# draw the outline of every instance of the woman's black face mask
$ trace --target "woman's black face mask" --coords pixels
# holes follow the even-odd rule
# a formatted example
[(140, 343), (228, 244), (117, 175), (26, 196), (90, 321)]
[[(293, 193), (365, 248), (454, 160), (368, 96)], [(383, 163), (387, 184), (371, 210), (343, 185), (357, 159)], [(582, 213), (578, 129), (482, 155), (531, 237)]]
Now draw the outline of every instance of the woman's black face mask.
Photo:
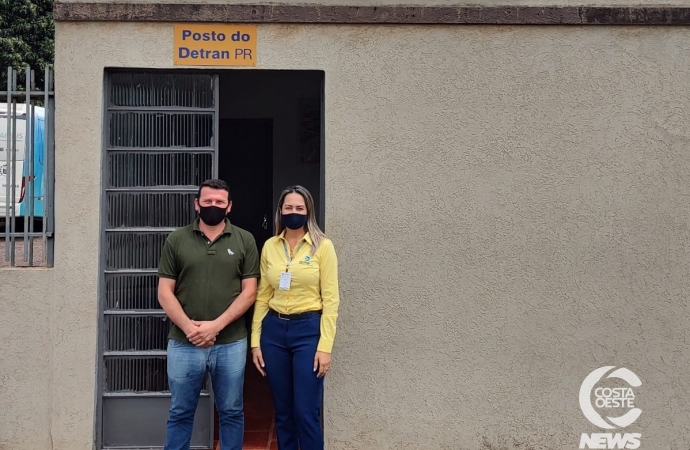
[(294, 230), (300, 229), (300, 228), (304, 227), (307, 221), (307, 214), (302, 214), (293, 213), (289, 214), (282, 214), (281, 217), (282, 223), (288, 228)]

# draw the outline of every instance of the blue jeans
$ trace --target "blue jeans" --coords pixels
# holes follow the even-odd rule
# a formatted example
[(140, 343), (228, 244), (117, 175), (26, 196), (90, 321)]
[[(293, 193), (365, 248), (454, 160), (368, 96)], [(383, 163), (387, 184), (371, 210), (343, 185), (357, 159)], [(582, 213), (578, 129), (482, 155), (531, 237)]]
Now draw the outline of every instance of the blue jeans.
[(315, 313), (309, 317), (292, 320), (282, 320), (269, 312), (262, 323), (260, 346), (265, 364), (265, 369), (274, 402), (276, 434), (279, 450), (324, 450), (324, 441), (320, 419), (324, 378), (317, 378), (317, 372), (313, 372), (313, 364), (320, 336), (320, 314)]
[(247, 338), (232, 343), (215, 345), (209, 348), (199, 348), (189, 343), (183, 343), (172, 339), (168, 341), (167, 356), (168, 360), (167, 371), (172, 399), (167, 427), (167, 437), (164, 450), (188, 450), (190, 447), (195, 415), (206, 371), (210, 372), (215, 403), (219, 417), (221, 450), (242, 450), (244, 427), (243, 400), (243, 388), (245, 368), (247, 357)]

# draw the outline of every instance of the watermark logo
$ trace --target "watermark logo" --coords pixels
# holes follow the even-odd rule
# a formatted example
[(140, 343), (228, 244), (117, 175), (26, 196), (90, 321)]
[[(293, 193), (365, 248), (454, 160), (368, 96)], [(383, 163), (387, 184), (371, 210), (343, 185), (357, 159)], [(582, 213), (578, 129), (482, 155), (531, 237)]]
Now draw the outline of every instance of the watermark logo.
[[(629, 426), (638, 419), (642, 411), (635, 406), (635, 394), (633, 388), (639, 387), (642, 383), (638, 376), (628, 369), (611, 366), (605, 366), (592, 371), (582, 383), (579, 394), (579, 403), (584, 416), (594, 425), (605, 430), (612, 430)], [(582, 433), (579, 449), (636, 449), (640, 447), (641, 433), (594, 433), (590, 435)], [(620, 380), (614, 387), (598, 386), (607, 373), (606, 380)], [(623, 410), (627, 411), (621, 415), (613, 414)], [(594, 402), (592, 402), (592, 392), (594, 396)]]

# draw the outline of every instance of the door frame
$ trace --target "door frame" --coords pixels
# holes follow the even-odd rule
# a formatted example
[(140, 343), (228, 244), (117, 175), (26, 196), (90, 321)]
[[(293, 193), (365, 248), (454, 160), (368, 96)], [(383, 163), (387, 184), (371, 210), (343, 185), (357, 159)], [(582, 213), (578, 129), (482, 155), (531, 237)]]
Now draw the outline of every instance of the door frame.
[[(121, 72), (192, 74), (210, 74), (214, 80), (214, 106), (216, 111), (214, 119), (214, 143), (213, 176), (218, 177), (219, 125), (220, 121), (219, 74), (228, 70), (242, 70), (259, 71), (263, 69), (195, 69), (169, 68), (165, 69), (134, 67), (131, 68), (104, 68), (101, 98), (102, 102), (101, 133), (101, 162), (99, 214), (98, 270), (99, 276), (96, 296), (98, 321), (97, 326), (96, 364), (95, 378), (96, 384), (94, 404), (95, 412), (93, 420), (94, 434), (94, 447), (99, 450), (103, 450), (103, 396), (105, 388), (103, 382), (105, 370), (104, 355), (106, 341), (105, 330), (105, 309), (106, 280), (105, 273), (107, 266), (105, 246), (107, 242), (107, 196), (108, 174), (107, 168), (108, 160), (108, 142), (110, 131), (109, 115), (110, 93), (110, 74)], [(317, 220), (322, 230), (326, 231), (326, 213), (325, 209), (326, 199), (326, 97), (325, 93), (326, 74), (324, 70), (303, 69), (286, 69), (294, 72), (321, 71), (320, 92), (320, 126), (319, 199), (317, 209)], [(211, 391), (209, 438), (210, 444), (214, 446), (214, 424), (215, 406)], [(325, 387), (322, 399), (320, 422), (322, 431), (325, 435), (324, 405)]]

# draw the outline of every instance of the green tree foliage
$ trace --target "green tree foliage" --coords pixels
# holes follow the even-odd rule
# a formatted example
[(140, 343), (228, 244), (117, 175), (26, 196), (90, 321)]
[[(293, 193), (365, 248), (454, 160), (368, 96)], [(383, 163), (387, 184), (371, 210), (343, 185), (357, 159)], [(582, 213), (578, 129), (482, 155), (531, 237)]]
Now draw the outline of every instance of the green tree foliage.
[(54, 59), (54, 40), (55, 28), (52, 11), (53, 11), (54, 0), (0, 0), (0, 90), (6, 89), (7, 68), (11, 66), (18, 70), (18, 84), (23, 84), (25, 70), (28, 64), (35, 72), (36, 87), (43, 88), (43, 80), (45, 67), (52, 67)]

